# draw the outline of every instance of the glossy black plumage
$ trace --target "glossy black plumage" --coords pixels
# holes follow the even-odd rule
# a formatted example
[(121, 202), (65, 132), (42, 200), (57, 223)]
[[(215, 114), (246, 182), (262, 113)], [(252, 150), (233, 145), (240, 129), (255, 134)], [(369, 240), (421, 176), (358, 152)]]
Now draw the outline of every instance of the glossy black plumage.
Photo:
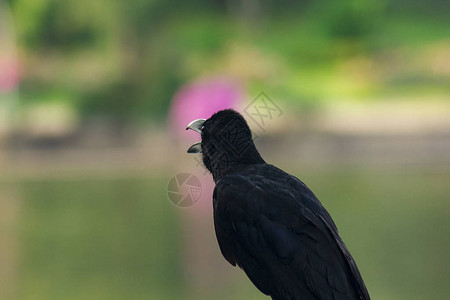
[(365, 285), (354, 261), (342, 240), (331, 217), (308, 187), (297, 178), (271, 165), (264, 162), (253, 143), (250, 130), (242, 116), (231, 110), (224, 110), (215, 114), (202, 125), (202, 148), (204, 164), (212, 174), (216, 185), (213, 196), (215, 229), (221, 252), (229, 263), (241, 267), (253, 283), (260, 291), (276, 300), (311, 299), (370, 299)]

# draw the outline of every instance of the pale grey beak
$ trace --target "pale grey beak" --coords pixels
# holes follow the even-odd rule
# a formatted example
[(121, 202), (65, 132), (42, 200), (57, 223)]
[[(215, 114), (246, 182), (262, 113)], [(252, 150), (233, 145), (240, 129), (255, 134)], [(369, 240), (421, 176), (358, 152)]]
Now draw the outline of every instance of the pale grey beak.
[[(191, 122), (187, 125), (186, 130), (190, 129), (199, 133), (200, 135), (202, 132), (203, 125), (206, 120), (204, 119), (198, 119)], [(187, 153), (202, 153), (201, 142), (198, 142), (191, 146), (187, 151)]]
[(198, 142), (194, 144), (187, 150), (187, 153), (202, 153), (201, 142)]
[(207, 120), (203, 119), (198, 119), (191, 122), (187, 125), (186, 130), (190, 129), (195, 131), (201, 134), (202, 133), (202, 129), (203, 123)]

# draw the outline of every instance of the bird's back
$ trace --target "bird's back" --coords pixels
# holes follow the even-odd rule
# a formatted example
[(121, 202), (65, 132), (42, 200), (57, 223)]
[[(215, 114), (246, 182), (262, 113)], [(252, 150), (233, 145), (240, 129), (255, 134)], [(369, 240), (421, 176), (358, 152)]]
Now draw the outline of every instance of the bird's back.
[(369, 299), (369, 295), (355, 263), (349, 252), (339, 236), (336, 226), (328, 213), (308, 187), (295, 177), (269, 164), (256, 164), (239, 166), (217, 181), (214, 193), (214, 218), (217, 238), (223, 255), (231, 264), (240, 266), (259, 290), (277, 300), (302, 299)]

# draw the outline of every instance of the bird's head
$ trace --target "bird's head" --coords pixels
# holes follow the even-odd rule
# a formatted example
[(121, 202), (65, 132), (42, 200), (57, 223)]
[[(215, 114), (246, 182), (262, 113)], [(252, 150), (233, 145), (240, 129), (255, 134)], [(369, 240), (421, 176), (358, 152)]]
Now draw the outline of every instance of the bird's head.
[(237, 112), (227, 108), (216, 113), (206, 120), (202, 119), (195, 120), (188, 124), (186, 130), (191, 129), (201, 134), (201, 141), (193, 145), (188, 149), (187, 153), (202, 153), (204, 166), (211, 172), (215, 181), (234, 168), (244, 165), (260, 163), (264, 162), (256, 148), (253, 142), (252, 134), (248, 125), (244, 118)]

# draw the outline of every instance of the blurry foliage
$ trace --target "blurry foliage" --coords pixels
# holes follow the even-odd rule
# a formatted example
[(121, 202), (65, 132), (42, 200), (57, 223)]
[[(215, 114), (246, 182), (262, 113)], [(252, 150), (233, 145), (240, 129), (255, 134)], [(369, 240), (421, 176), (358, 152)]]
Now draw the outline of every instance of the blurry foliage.
[[(271, 89), (277, 98), (291, 101), (297, 104), (319, 103), (335, 98), (361, 98), (388, 93), (399, 85), (415, 90), (423, 84), (438, 93), (448, 92), (449, 78), (447, 73), (443, 75), (429, 74), (430, 70), (407, 70), (406, 78), (401, 75), (404, 70), (393, 70), (396, 64), (410, 64), (400, 57), (383, 66), (383, 59), (399, 49), (406, 53), (413, 49), (419, 49), (446, 39), (450, 34), (446, 18), (444, 1), (437, 0), (428, 2), (391, 0), (295, 1), (239, 1), (235, 0), (189, 1), (135, 0), (131, 1), (9, 0), (16, 22), (19, 46), (24, 60), (24, 75), (22, 87), (24, 103), (42, 100), (49, 90), (66, 95), (73, 107), (84, 116), (103, 115), (120, 119), (157, 117), (165, 115), (173, 95), (179, 86), (200, 76), (213, 73), (231, 75), (243, 80), (250, 90)], [(240, 72), (232, 71), (222, 64), (224, 57), (230, 57), (234, 45), (241, 45), (243, 49), (257, 48), (261, 59), (252, 66), (268, 61), (279, 67), (271, 71), (277, 75), (262, 78), (246, 69), (245, 61)], [(392, 73), (400, 78), (385, 78)], [(420, 53), (411, 60), (420, 60)]]

